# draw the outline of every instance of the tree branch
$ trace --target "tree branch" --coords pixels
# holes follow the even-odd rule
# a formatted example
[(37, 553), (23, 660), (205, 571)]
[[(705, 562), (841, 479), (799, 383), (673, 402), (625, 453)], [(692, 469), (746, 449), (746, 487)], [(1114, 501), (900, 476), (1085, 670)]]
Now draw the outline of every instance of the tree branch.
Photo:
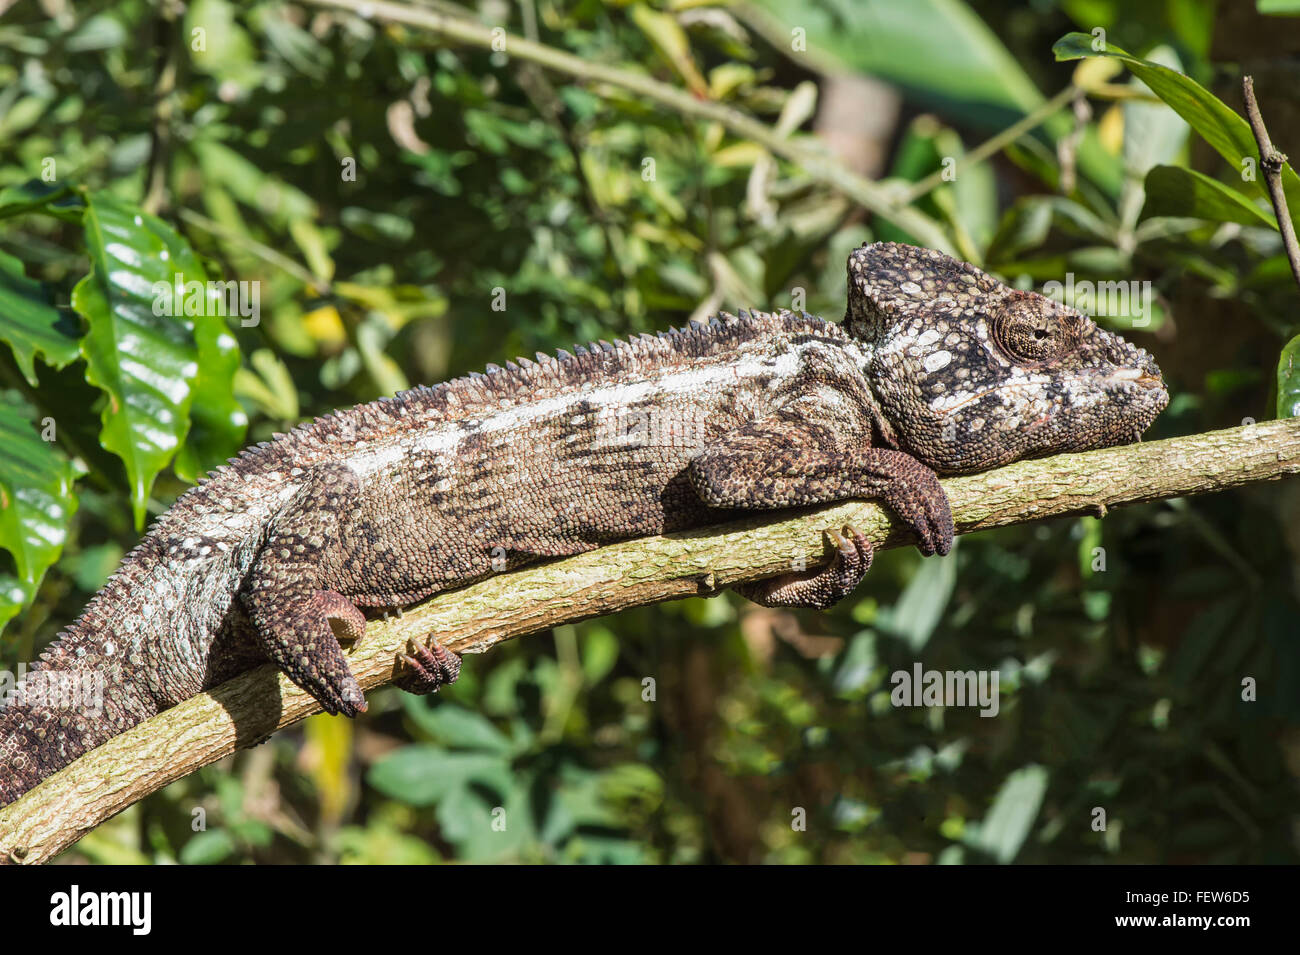
[[(388, 682), (407, 643), (436, 633), (443, 644), (458, 652), (482, 652), (507, 639), (631, 607), (694, 595), (788, 571), (794, 558), (803, 557), (810, 568), (824, 561), (822, 531), (852, 522), (879, 547), (903, 546), (911, 534), (874, 502), (849, 502), (804, 512), (771, 514), (700, 531), (627, 541), (561, 561), (528, 568), (441, 595), (395, 619), (371, 622), (363, 640), (348, 652), (349, 664), (367, 691)], [(88, 753), (0, 812), (0, 861), (42, 862), (57, 854), (107, 818), (167, 784), (321, 710), (313, 700), (267, 664), (166, 711)], [(1300, 419), (1290, 419), (1204, 434), (1021, 463), (987, 473), (944, 480), (959, 533), (1076, 513), (1105, 513), (1110, 507), (1208, 492), (1300, 474)]]

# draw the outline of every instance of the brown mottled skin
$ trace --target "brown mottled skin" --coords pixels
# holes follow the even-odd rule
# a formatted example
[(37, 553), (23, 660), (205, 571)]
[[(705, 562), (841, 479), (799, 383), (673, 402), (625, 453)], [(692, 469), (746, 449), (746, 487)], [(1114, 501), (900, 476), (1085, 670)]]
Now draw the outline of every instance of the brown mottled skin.
[[(849, 259), (850, 305), (842, 325), (788, 312), (727, 315), (682, 330), (543, 356), (335, 413), (247, 451), (180, 498), (158, 521), (36, 667), (46, 673), (99, 671), (107, 687), (102, 712), (14, 701), (0, 713), (0, 804), (7, 803), (82, 753), (148, 717), (269, 658), (332, 713), (357, 714), (366, 704), (339, 645), (364, 634), (363, 608), (395, 608), (529, 562), (579, 553), (614, 541), (720, 522), (735, 510), (782, 508), (854, 498), (880, 498), (914, 529), (923, 554), (949, 552), (953, 521), (936, 474), (978, 471), (1026, 457), (1112, 445), (1137, 439), (1168, 401), (1152, 357), (1080, 315), (1036, 294), (1012, 290), (974, 268), (929, 250), (881, 242), (855, 251)], [(739, 587), (744, 595), (767, 605), (827, 608), (854, 589), (871, 563), (871, 546), (855, 529), (830, 532), (836, 555), (827, 567)], [(413, 647), (398, 685), (426, 693), (455, 678), (460, 659), (435, 643)]]

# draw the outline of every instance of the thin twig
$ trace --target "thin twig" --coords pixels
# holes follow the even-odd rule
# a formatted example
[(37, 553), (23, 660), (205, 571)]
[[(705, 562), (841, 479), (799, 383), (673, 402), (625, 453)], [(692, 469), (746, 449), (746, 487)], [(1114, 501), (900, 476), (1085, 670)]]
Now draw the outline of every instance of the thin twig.
[[(510, 638), (627, 608), (704, 593), (788, 571), (796, 558), (811, 567), (823, 561), (823, 529), (852, 523), (880, 548), (910, 543), (911, 534), (873, 502), (850, 502), (794, 515), (757, 515), (740, 523), (693, 532), (628, 541), (568, 559), (523, 569), (439, 596), (393, 620), (369, 622), (365, 636), (348, 650), (349, 665), (366, 691), (390, 681), (409, 641), (427, 641), (431, 635), (456, 652), (482, 652)], [(0, 861), (41, 862), (53, 857), (107, 818), (167, 784), (321, 710), (315, 701), (268, 665), (259, 667), (171, 708), (84, 755), (0, 812)], [(1069, 514), (1094, 513), (1119, 505), (1215, 491), (1300, 474), (1300, 419), (1289, 419), (1198, 435), (1024, 462), (982, 474), (943, 480), (960, 533)]]
[(1282, 169), (1288, 157), (1273, 146), (1257, 103), (1254, 91), (1252, 75), (1245, 75), (1242, 81), (1247, 116), (1260, 151), (1260, 165), (1282, 237), (1285, 250), (1295, 280), (1300, 287), (1300, 248), (1292, 220), (1289, 213), (1281, 178)]

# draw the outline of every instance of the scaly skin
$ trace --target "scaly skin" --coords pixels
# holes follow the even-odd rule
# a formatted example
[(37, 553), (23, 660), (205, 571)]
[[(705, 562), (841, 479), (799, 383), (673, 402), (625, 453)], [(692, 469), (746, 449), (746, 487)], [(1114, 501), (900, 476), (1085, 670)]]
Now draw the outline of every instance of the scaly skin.
[[(1116, 444), (1138, 438), (1168, 400), (1151, 356), (1039, 295), (1011, 290), (974, 268), (928, 250), (882, 242), (851, 255), (849, 308), (843, 325), (789, 312), (728, 315), (681, 330), (526, 360), (332, 414), (247, 451), (180, 498), (157, 522), (27, 679), (96, 672), (107, 687), (102, 711), (15, 701), (0, 712), (0, 804), (7, 803), (82, 753), (150, 716), (269, 658), (332, 713), (357, 714), (366, 704), (338, 643), (364, 637), (364, 608), (400, 607), (528, 562), (580, 553), (614, 541), (721, 522), (738, 510), (779, 508), (866, 497), (880, 498), (914, 529), (923, 554), (948, 553), (954, 535), (951, 515), (936, 474), (989, 469), (1019, 458)], [(871, 546), (851, 527), (829, 534), (836, 556), (826, 568), (745, 585), (743, 595), (770, 606), (829, 607), (853, 590), (871, 563)], [(414, 648), (398, 684), (429, 693), (458, 673), (459, 659), (438, 646)]]

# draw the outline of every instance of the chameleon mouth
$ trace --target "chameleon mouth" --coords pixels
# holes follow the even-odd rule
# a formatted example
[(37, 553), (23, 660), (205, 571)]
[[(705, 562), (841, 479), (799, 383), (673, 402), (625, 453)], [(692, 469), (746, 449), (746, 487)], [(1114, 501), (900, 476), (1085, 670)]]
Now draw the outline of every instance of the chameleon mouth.
[(1137, 392), (1165, 391), (1165, 384), (1159, 372), (1144, 368), (1119, 367), (1097, 376), (1097, 383), (1107, 391), (1128, 393)]

